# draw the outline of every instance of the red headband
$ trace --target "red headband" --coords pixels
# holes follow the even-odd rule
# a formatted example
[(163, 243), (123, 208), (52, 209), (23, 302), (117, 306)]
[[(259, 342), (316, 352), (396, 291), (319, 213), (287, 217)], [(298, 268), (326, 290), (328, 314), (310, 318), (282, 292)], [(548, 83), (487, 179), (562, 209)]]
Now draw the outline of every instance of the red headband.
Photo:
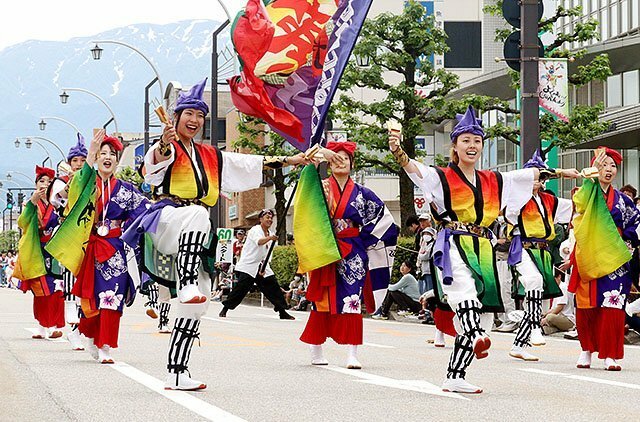
[[(623, 159), (621, 154), (617, 151), (609, 148), (607, 147), (598, 147), (596, 151), (601, 149), (604, 150), (606, 155), (612, 158), (616, 165), (619, 166), (622, 162)], [(594, 156), (591, 160), (590, 165), (593, 165), (594, 162), (596, 157)]]
[(36, 165), (35, 171), (36, 177), (36, 181), (40, 179), (40, 178), (44, 176), (48, 176), (52, 180), (55, 176), (55, 172), (53, 169)]
[(357, 146), (355, 142), (347, 142), (349, 141), (342, 142), (328, 141), (326, 147), (326, 148), (334, 152), (345, 151), (352, 159)]
[(116, 152), (119, 152), (123, 150), (123, 146), (119, 139), (114, 137), (109, 136), (105, 136), (103, 141), (101, 145), (107, 144), (111, 146)]

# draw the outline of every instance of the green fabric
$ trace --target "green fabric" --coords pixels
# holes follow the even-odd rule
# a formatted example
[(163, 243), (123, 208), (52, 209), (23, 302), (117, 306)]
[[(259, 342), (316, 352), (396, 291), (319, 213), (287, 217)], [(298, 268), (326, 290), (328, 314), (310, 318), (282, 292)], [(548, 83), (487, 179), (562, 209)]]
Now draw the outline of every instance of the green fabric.
[(41, 277), (47, 273), (41, 246), (40, 239), (37, 207), (29, 200), (18, 220), (18, 226), (22, 231), (22, 235), (19, 241), (18, 252), (18, 261), (13, 276), (21, 280), (28, 280)]
[[(543, 299), (549, 299), (562, 296), (562, 293), (554, 278), (553, 258), (549, 251), (542, 249), (529, 249), (527, 250), (523, 250), (523, 253), (528, 253), (543, 278)], [(520, 273), (513, 266), (512, 271), (513, 276), (512, 291), (512, 297), (517, 298), (525, 298), (525, 288), (519, 280)]]

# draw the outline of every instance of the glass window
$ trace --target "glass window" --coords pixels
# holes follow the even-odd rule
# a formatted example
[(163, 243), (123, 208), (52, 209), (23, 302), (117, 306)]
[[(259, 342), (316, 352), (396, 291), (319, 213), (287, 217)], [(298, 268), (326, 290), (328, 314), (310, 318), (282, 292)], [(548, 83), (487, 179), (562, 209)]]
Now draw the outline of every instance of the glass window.
[(611, 36), (614, 37), (618, 35), (619, 35), (618, 28), (618, 9), (617, 4), (612, 4), (611, 9), (610, 7), (611, 26), (610, 24), (611, 32)]
[(587, 15), (589, 12), (589, 1), (587, 0), (582, 0), (582, 9), (583, 15)]
[(608, 25), (608, 9), (604, 8), (606, 9), (602, 9), (601, 14), (600, 20), (601, 34), (601, 40), (603, 41), (608, 39), (609, 38)]
[(638, 28), (640, 24), (639, 25), (640, 15), (640, 0), (631, 0), (631, 8), (630, 12), (631, 20), (631, 29)]
[(591, 92), (591, 100), (590, 105), (596, 105), (604, 102), (605, 98), (605, 90), (604, 83), (598, 80), (594, 80), (590, 82)]
[(633, 71), (623, 73), (623, 79), (622, 83), (623, 89), (623, 105), (627, 106), (636, 104), (640, 103), (640, 94), (639, 73), (638, 69)]
[(628, 0), (622, 0), (620, 3), (620, 17), (621, 19), (620, 32), (623, 33), (627, 32), (629, 28), (629, 19)]
[(599, 6), (598, 4), (598, 0), (591, 0), (591, 12), (596, 11), (597, 11)]
[(620, 107), (622, 104), (622, 78), (620, 74), (611, 76), (607, 80), (607, 108)]

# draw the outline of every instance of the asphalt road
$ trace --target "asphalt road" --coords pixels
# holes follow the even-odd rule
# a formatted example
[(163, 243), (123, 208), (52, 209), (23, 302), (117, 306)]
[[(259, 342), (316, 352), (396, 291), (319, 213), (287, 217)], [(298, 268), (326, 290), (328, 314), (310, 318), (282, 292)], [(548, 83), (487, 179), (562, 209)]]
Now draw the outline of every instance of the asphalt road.
[(346, 350), (332, 342), (325, 346), (325, 356), (332, 364), (326, 367), (311, 367), (307, 346), (298, 340), (308, 314), (295, 311), (296, 321), (280, 321), (271, 309), (243, 305), (223, 319), (217, 317), (221, 304), (213, 303), (201, 326), (201, 345), (193, 350), (190, 368), (193, 377), (209, 384), (204, 392), (168, 392), (163, 389), (169, 335), (156, 333), (156, 321), (148, 318), (139, 302), (124, 312), (120, 334), (120, 348), (112, 352), (116, 365), (99, 365), (85, 352), (73, 352), (65, 340), (32, 340), (30, 330), (36, 327), (31, 311), (32, 297), (13, 290), (0, 289), (0, 421), (183, 421), (206, 420), (289, 421), (338, 421), (510, 420), (627, 420), (637, 416), (640, 382), (640, 349), (636, 346), (626, 346), (622, 373), (610, 373), (602, 369), (602, 361), (595, 360), (592, 370), (575, 369), (579, 347), (576, 341), (548, 338), (546, 346), (534, 350), (543, 360), (534, 364), (516, 361), (507, 356), (514, 335), (492, 333), (493, 346), (489, 358), (473, 363), (467, 380), (485, 388), (484, 394), (470, 396), (442, 393), (440, 389), (451, 349), (452, 339), (448, 337), (446, 349), (437, 349), (425, 341), (433, 336), (433, 327), (402, 322), (365, 320), (365, 343), (359, 354), (363, 370), (344, 369)]

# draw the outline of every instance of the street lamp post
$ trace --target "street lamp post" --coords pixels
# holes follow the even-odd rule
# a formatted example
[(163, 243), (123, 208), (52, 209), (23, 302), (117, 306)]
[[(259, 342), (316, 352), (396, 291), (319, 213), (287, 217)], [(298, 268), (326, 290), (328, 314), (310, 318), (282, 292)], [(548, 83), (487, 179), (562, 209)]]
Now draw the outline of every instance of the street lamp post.
[(61, 149), (59, 145), (50, 139), (44, 137), (38, 136), (28, 136), (24, 137), (17, 137), (14, 143), (17, 149), (20, 147), (20, 141), (21, 139), (25, 140), (25, 146), (30, 149), (32, 144), (35, 143), (42, 147), (50, 158), (48, 150), (39, 142), (33, 139), (41, 140), (50, 144), (54, 146), (61, 155), (63, 161), (66, 161), (66, 156), (62, 149)]
[[(25, 145), (29, 150), (33, 144), (37, 144), (40, 148), (42, 148), (46, 155), (46, 156), (42, 163), (42, 166), (45, 166), (48, 159), (52, 164), (53, 162), (51, 159), (51, 155), (47, 148), (41, 143), (37, 141), (34, 142), (34, 141), (28, 138), (27, 138), (25, 142)], [(20, 138), (16, 138), (16, 140), (14, 143), (15, 147), (18, 148), (20, 147)]]
[(121, 41), (111, 40), (94, 40), (90, 42), (97, 44), (91, 49), (93, 58), (95, 60), (100, 60), (102, 53), (103, 49), (98, 46), (98, 43), (113, 44), (120, 45), (128, 48), (134, 51), (140, 55), (150, 66), (155, 74), (158, 81), (161, 97), (164, 101), (164, 85), (161, 79), (158, 71), (152, 60), (138, 49), (131, 45)]
[(56, 120), (65, 123), (73, 128), (76, 133), (81, 133), (81, 132), (77, 126), (71, 122), (63, 118), (52, 116), (43, 116), (42, 118), (41, 116), (41, 121), (39, 122), (39, 126), (40, 130), (44, 131), (46, 127), (47, 123), (46, 120)]
[(35, 184), (35, 180), (31, 177), (21, 172), (17, 171), (13, 170), (15, 171), (9, 171), (6, 176), (7, 181), (8, 180), (11, 180), (13, 174), (17, 174), (22, 176), (27, 179), (32, 183)]
[(66, 91), (72, 91), (83, 92), (92, 96), (100, 101), (107, 108), (113, 119), (115, 127), (116, 133), (118, 134), (120, 133), (118, 127), (116, 118), (114, 113), (110, 106), (109, 106), (105, 100), (95, 93), (91, 91), (81, 88), (63, 88), (63, 92), (60, 97), (62, 104), (67, 104), (69, 96)]

